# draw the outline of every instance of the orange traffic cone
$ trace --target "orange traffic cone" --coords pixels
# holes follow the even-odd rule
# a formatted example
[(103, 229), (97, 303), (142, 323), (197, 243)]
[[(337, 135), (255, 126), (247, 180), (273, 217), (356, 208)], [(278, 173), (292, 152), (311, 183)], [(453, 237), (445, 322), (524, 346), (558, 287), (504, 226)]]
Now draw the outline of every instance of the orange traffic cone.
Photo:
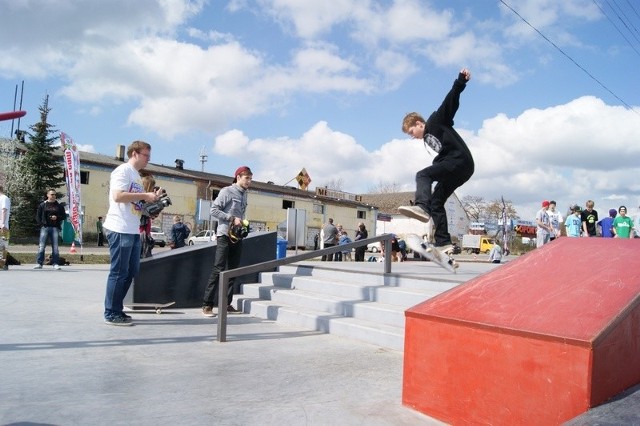
[(75, 242), (72, 242), (72, 244), (70, 248), (70, 254), (74, 254), (76, 253)]

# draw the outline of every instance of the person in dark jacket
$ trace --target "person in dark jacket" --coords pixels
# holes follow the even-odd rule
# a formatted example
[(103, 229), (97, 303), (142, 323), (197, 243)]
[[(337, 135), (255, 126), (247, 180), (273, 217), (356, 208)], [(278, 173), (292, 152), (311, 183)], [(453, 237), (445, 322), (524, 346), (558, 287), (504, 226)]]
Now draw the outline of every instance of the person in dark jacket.
[[(364, 223), (358, 223), (358, 229), (355, 235), (355, 241), (363, 240), (368, 238), (368, 232), (365, 227)], [(360, 246), (355, 249), (355, 262), (363, 262), (365, 257), (365, 253), (367, 249), (366, 245)]]
[(174, 224), (171, 230), (171, 239), (173, 243), (172, 248), (177, 248), (184, 247), (186, 244), (185, 240), (187, 239), (190, 233), (189, 227), (182, 223), (182, 219), (177, 215), (173, 217)]
[[(426, 222), (433, 219), (435, 246), (445, 253), (451, 251), (452, 247), (445, 207), (445, 203), (455, 190), (467, 181), (474, 174), (474, 163), (471, 152), (462, 138), (453, 128), (454, 118), (459, 106), (459, 98), (471, 76), (470, 71), (464, 68), (460, 72), (451, 89), (438, 109), (425, 121), (423, 117), (415, 112), (407, 114), (403, 120), (402, 131), (415, 139), (421, 139), (437, 154), (431, 166), (419, 171), (416, 175), (416, 193), (414, 205), (408, 206), (402, 206), (398, 209), (401, 214)], [(432, 185), (435, 181), (437, 183), (432, 193)]]
[(39, 246), (36, 260), (37, 266), (33, 269), (42, 269), (45, 256), (45, 251), (47, 239), (51, 239), (52, 251), (52, 265), (55, 270), (59, 270), (59, 253), (58, 244), (59, 234), (63, 222), (66, 218), (66, 213), (63, 206), (56, 199), (57, 195), (54, 189), (47, 190), (47, 199), (39, 204), (36, 215), (36, 221), (40, 227)]

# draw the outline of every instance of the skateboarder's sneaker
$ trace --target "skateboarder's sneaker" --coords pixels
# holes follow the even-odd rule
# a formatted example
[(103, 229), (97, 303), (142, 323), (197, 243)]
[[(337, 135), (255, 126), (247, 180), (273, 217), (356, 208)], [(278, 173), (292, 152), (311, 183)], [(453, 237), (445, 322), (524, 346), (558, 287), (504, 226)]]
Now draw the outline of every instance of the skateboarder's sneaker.
[(217, 314), (213, 313), (213, 308), (210, 306), (203, 306), (202, 309), (202, 314), (207, 317), (215, 317), (216, 315)]
[(124, 321), (130, 323), (132, 322), (132, 317), (123, 312), (122, 314), (122, 318), (124, 318)]
[(423, 222), (428, 222), (430, 219), (430, 215), (423, 209), (420, 206), (414, 205), (410, 206), (400, 206), (398, 209), (399, 212), (405, 216), (416, 219)]
[(42, 264), (38, 264), (32, 269), (41, 269), (43, 268)]
[(55, 264), (53, 266), (54, 271), (55, 270), (59, 270), (61, 269), (59, 265)]
[(123, 316), (114, 316), (110, 317), (105, 317), (105, 321), (104, 319), (105, 324), (117, 326), (129, 326), (133, 325), (131, 321), (127, 321), (127, 319)]

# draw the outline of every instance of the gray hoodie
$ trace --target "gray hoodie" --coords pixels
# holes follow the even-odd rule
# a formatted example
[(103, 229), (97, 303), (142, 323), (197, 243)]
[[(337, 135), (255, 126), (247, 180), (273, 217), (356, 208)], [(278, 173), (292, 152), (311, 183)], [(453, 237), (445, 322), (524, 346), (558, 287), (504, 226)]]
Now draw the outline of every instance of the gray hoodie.
[(247, 194), (245, 190), (235, 183), (229, 186), (222, 188), (220, 192), (212, 204), (210, 212), (212, 217), (218, 220), (217, 236), (227, 235), (229, 230), (229, 223), (232, 217), (243, 219), (247, 205)]

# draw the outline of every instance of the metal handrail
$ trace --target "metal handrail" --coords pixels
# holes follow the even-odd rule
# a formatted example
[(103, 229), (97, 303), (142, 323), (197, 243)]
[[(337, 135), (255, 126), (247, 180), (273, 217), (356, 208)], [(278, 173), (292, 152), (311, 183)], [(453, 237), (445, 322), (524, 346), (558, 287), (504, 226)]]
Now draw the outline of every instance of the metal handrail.
[[(226, 342), (227, 314), (227, 294), (230, 279), (240, 276), (249, 274), (269, 271), (284, 265), (299, 262), (305, 260), (356, 248), (371, 243), (381, 241), (384, 245), (384, 253), (391, 253), (391, 241), (393, 238), (393, 234), (383, 234), (383, 235), (361, 240), (346, 244), (340, 245), (283, 258), (259, 263), (221, 272), (219, 279), (218, 315), (217, 338), (218, 342)], [(384, 256), (384, 273), (387, 274), (391, 273), (392, 256)]]

